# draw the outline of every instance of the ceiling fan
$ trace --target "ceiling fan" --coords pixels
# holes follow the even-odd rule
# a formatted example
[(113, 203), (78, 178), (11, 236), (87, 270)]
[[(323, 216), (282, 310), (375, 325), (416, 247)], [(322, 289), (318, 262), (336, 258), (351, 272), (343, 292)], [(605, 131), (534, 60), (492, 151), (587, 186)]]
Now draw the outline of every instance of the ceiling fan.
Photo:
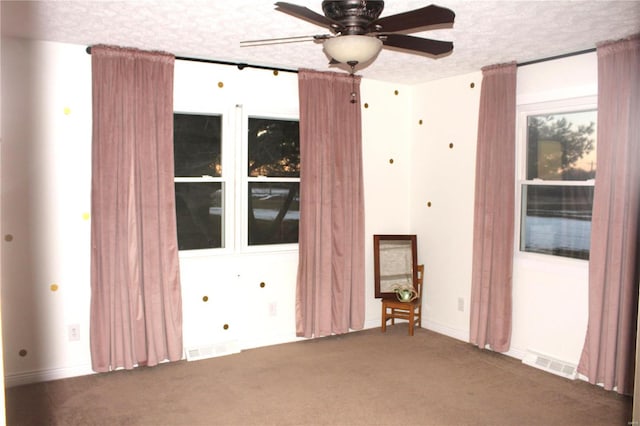
[(331, 34), (246, 41), (241, 42), (241, 46), (256, 46), (270, 44), (288, 43), (312, 40), (323, 43), (323, 49), (331, 59), (331, 64), (343, 63), (348, 64), (353, 72), (355, 66), (372, 60), (383, 47), (398, 49), (407, 53), (425, 54), (429, 56), (436, 57), (450, 53), (453, 49), (453, 42), (428, 39), (407, 35), (407, 33), (428, 29), (451, 27), (454, 21), (455, 13), (449, 9), (432, 4), (428, 6), (406, 12), (379, 18), (384, 6), (383, 0), (324, 0), (322, 4), (323, 16), (305, 7), (285, 2), (274, 3), (277, 10), (326, 28)]

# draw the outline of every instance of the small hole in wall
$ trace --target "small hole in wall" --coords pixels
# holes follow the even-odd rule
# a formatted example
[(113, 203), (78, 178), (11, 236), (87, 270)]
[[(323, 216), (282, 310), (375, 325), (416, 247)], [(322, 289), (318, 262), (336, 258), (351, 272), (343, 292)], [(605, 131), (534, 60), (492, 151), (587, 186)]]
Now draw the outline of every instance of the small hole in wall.
[(228, 330), (229, 329), (229, 325), (228, 324), (224, 324), (223, 327), (224, 330)]
[(4, 241), (11, 242), (13, 239), (13, 235), (11, 234), (6, 234), (4, 238), (6, 240)]
[(392, 164), (394, 163), (394, 159), (392, 157), (390, 160), (389, 158), (389, 163)]
[(27, 350), (25, 349), (21, 349), (19, 352), (19, 356), (21, 357), (25, 357), (27, 354)]
[(394, 93), (396, 96), (400, 93), (399, 92), (398, 90), (395, 90)]
[(218, 82), (218, 86), (219, 88), (223, 88), (224, 84), (223, 82)]
[(279, 73), (278, 70), (274, 70), (273, 73), (274, 76), (278, 76)]
[(419, 121), (419, 125), (422, 125), (423, 124), (423, 120), (421, 118)]
[(454, 146), (454, 144), (453, 143), (449, 143), (449, 147), (451, 150)]
[(260, 288), (263, 288), (267, 285), (263, 282), (260, 283)]
[(432, 204), (429, 200), (427, 203), (427, 207), (431, 207), (432, 205)]
[(470, 88), (474, 89), (473, 88), (475, 87), (475, 83), (473, 82), (470, 83)]
[(59, 287), (56, 283), (50, 285), (50, 290), (53, 292), (57, 291), (59, 288)]
[(204, 301), (202, 302), (207, 302), (209, 300), (208, 297), (209, 296), (203, 296), (202, 300)]
[(364, 105), (364, 108), (368, 108), (369, 106), (368, 102), (367, 104), (366, 102)]

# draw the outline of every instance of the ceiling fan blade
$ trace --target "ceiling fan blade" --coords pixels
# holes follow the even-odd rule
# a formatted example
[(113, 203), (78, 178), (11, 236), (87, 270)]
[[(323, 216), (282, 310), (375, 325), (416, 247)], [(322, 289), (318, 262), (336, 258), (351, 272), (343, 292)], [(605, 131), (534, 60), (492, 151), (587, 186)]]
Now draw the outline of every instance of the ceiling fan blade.
[(453, 50), (453, 42), (441, 41), (417, 37), (401, 34), (388, 34), (386, 35), (382, 35), (380, 38), (384, 46), (393, 47), (410, 51), (425, 53), (436, 56), (448, 53)]
[(289, 14), (293, 16), (301, 19), (306, 20), (314, 24), (329, 28), (331, 28), (333, 22), (324, 16), (317, 13), (305, 7), (285, 2), (275, 2), (276, 10)]
[(451, 24), (454, 22), (455, 14), (452, 10), (438, 6), (432, 4), (428, 6), (410, 11), (381, 18), (373, 24), (381, 27), (380, 32), (391, 32), (406, 31), (423, 27), (441, 24)]

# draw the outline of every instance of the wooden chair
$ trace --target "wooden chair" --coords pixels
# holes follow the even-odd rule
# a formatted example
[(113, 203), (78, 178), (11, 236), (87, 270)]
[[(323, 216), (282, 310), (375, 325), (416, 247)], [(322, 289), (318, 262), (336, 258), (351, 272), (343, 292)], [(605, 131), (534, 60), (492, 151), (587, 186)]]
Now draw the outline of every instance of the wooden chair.
[(424, 266), (425, 265), (417, 265), (417, 280), (414, 286), (418, 296), (416, 299), (410, 302), (402, 302), (394, 298), (382, 299), (382, 332), (386, 331), (387, 322), (390, 318), (392, 326), (395, 323), (395, 319), (403, 319), (409, 321), (409, 335), (414, 336), (414, 328), (416, 324), (419, 328), (421, 325), (421, 313)]

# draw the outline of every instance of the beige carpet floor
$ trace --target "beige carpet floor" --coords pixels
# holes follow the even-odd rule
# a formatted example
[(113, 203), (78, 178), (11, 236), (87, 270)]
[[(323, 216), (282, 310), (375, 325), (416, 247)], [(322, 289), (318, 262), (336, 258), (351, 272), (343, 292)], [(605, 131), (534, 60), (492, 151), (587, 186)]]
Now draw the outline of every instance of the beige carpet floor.
[(15, 387), (7, 389), (7, 424), (12, 425), (581, 425), (627, 425), (631, 418), (632, 399), (580, 381), (571, 381), (525, 365), (513, 358), (479, 349), (465, 343), (419, 328), (413, 337), (408, 337), (406, 323), (387, 328), (387, 333), (374, 329), (343, 335), (248, 350), (239, 354), (199, 361), (164, 364), (158, 367), (108, 373)]

